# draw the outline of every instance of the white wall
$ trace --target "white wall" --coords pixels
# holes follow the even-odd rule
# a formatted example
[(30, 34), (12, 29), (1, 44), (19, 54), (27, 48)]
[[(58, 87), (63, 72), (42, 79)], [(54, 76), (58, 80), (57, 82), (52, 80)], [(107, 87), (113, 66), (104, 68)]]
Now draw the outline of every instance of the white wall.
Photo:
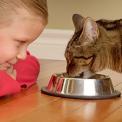
[(49, 29), (45, 29), (43, 33), (41, 35), (34, 43), (30, 45), (29, 49), (33, 55), (34, 55), (41, 59), (50, 59), (63, 60), (65, 59), (64, 56), (65, 49), (68, 41), (69, 41), (73, 34), (73, 31), (69, 30), (65, 30)]

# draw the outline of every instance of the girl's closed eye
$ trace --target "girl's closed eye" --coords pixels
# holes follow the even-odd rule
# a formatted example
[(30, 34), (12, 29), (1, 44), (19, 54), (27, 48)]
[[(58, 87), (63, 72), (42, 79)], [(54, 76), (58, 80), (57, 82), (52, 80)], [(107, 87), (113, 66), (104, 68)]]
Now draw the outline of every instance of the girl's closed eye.
[(25, 44), (26, 44), (26, 41), (16, 40), (15, 39), (16, 45), (16, 47), (19, 48)]

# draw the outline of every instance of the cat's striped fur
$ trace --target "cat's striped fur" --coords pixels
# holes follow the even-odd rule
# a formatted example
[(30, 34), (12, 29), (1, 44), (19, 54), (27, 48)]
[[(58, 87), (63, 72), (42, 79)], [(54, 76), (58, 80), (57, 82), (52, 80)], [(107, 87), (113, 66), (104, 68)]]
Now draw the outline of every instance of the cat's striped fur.
[(103, 20), (103, 19), (96, 21), (88, 17), (89, 18), (85, 18), (77, 14), (76, 14), (74, 15), (73, 16), (73, 20), (75, 27), (75, 32), (73, 36), (69, 42), (65, 51), (65, 55), (67, 62), (67, 73), (72, 76), (75, 76), (87, 71), (94, 72), (94, 73), (102, 70), (106, 68), (109, 68), (113, 70), (118, 72), (122, 72), (122, 19), (118, 20)]

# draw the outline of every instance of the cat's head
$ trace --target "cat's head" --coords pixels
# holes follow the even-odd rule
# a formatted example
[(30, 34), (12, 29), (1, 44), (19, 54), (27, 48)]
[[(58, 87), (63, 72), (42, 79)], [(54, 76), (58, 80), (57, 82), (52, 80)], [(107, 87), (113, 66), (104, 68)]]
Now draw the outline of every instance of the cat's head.
[(98, 42), (99, 34), (99, 29), (97, 24), (93, 19), (89, 17), (85, 18), (77, 14), (74, 14), (73, 17), (72, 17), (75, 28), (75, 32), (73, 36), (69, 42), (65, 51), (65, 55), (67, 62), (67, 73), (71, 76), (76, 76), (88, 70), (91, 70), (92, 72), (92, 66), (99, 51), (101, 47), (100, 47)]

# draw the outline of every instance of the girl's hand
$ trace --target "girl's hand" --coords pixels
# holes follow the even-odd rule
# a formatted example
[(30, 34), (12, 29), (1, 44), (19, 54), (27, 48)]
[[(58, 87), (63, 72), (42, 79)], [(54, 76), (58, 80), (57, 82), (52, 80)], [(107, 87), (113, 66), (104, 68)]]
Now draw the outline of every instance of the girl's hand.
[(12, 65), (7, 71), (6, 71), (8, 75), (9, 75), (14, 79), (16, 80), (16, 71), (13, 67)]
[(16, 70), (12, 67), (14, 66), (7, 63), (3, 64), (0, 65), (0, 70), (4, 71), (14, 79), (16, 80)]

